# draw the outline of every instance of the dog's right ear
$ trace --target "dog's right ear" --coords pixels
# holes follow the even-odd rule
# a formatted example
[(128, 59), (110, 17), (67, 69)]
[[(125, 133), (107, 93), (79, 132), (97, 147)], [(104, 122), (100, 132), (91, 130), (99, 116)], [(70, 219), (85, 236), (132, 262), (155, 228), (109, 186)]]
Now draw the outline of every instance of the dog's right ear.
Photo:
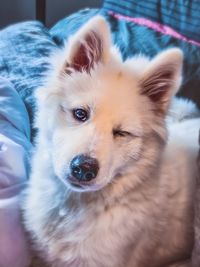
[(90, 72), (91, 69), (94, 68), (95, 64), (100, 63), (104, 63), (108, 60), (109, 56), (109, 52), (111, 44), (111, 40), (109, 27), (107, 23), (103, 17), (99, 16), (96, 16), (86, 24), (72, 37), (67, 46), (67, 59), (63, 70), (65, 74), (70, 74), (75, 71), (81, 72), (85, 71)]
[(140, 80), (141, 94), (148, 96), (154, 105), (155, 111), (161, 114), (166, 114), (171, 100), (179, 88), (181, 83), (183, 58), (183, 54), (180, 49), (176, 48), (172, 48), (162, 52), (152, 59), (149, 64), (144, 71)]

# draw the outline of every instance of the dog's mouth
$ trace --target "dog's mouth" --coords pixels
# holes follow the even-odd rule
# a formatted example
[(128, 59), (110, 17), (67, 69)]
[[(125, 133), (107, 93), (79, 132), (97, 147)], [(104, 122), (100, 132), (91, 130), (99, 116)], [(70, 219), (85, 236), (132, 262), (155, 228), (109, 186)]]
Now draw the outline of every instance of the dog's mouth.
[(101, 189), (102, 189), (102, 185), (100, 185), (94, 182), (95, 181), (90, 182), (82, 181), (78, 181), (72, 176), (70, 175), (66, 177), (64, 181), (65, 185), (71, 189), (72, 191), (81, 192), (97, 191)]
[(74, 183), (70, 183), (71, 185), (72, 186), (76, 188), (81, 189), (83, 188), (83, 185)]

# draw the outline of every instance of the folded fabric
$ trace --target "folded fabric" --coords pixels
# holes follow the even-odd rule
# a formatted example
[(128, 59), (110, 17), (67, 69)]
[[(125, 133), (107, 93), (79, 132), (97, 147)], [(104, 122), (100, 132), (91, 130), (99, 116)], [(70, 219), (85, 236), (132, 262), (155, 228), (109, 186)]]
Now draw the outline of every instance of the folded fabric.
[(30, 261), (30, 257), (27, 243), (21, 220), (20, 209), (20, 202), (21, 198), (20, 194), (23, 188), (25, 188), (28, 176), (29, 168), (28, 161), (32, 146), (30, 142), (30, 129), (28, 115), (25, 107), (20, 97), (10, 82), (0, 77), (0, 267), (27, 267)]
[(51, 36), (47, 30), (42, 23), (35, 21), (31, 21), (27, 22), (24, 22), (12, 25), (0, 31), (0, 75), (10, 80), (13, 84), (15, 88), (23, 100), (26, 106), (30, 119), (32, 125), (33, 116), (35, 109), (35, 103), (33, 95), (35, 88), (42, 86), (44, 82), (44, 76), (49, 68), (49, 55), (55, 50), (56, 46)]

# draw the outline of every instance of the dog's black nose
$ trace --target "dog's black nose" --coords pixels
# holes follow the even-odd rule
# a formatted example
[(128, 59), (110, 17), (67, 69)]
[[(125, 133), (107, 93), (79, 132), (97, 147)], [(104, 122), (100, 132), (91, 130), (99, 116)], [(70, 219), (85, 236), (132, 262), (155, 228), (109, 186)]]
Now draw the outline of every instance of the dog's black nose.
[(99, 168), (99, 165), (97, 160), (86, 155), (79, 155), (75, 157), (71, 162), (70, 169), (71, 167), (71, 173), (73, 176), (75, 178), (80, 181), (89, 181), (93, 179), (97, 176)]

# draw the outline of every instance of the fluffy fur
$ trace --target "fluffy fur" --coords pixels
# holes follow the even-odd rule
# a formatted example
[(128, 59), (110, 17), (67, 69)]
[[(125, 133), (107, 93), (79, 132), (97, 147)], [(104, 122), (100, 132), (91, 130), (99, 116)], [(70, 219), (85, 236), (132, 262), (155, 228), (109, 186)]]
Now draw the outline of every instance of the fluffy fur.
[[(163, 52), (151, 60), (141, 56), (123, 62), (116, 48), (112, 47), (109, 28), (103, 18), (95, 17), (84, 26), (56, 56), (53, 62), (53, 72), (49, 75), (45, 87), (37, 90), (38, 110), (35, 123), (39, 130), (32, 166), (32, 173), (24, 207), (25, 226), (31, 235), (36, 251), (50, 267), (157, 267), (190, 266), (189, 260), (193, 243), (193, 198), (195, 185), (197, 146), (199, 119), (186, 116), (182, 119), (168, 119), (169, 139), (166, 127), (166, 119), (171, 99), (177, 91), (181, 82), (182, 52), (177, 49), (171, 49)], [(70, 161), (78, 154), (87, 154), (97, 159), (100, 165), (99, 173), (92, 183), (77, 189), (70, 182)], [(90, 118), (83, 123), (76, 121), (72, 115), (73, 108), (83, 108), (89, 110)], [(115, 129), (126, 132), (122, 136), (112, 134)]]

